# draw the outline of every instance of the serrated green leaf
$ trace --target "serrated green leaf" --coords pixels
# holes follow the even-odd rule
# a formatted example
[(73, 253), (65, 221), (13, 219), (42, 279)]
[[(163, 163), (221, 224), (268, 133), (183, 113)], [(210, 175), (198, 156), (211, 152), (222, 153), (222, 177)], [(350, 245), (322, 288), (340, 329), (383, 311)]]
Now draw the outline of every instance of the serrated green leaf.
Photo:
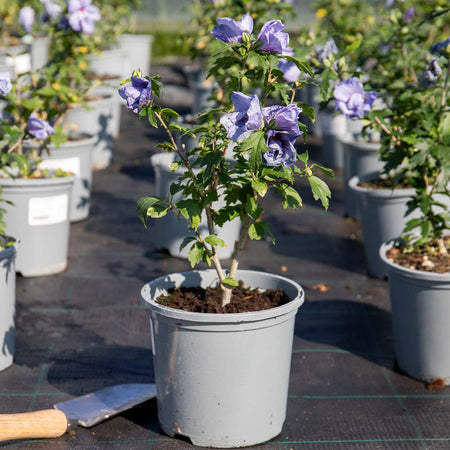
[(283, 195), (283, 207), (284, 209), (291, 208), (298, 208), (303, 205), (302, 204), (302, 200), (300, 196), (296, 190), (292, 187), (290, 186), (284, 185), (282, 189)]
[(193, 244), (189, 250), (188, 255), (188, 259), (191, 264), (191, 267), (195, 267), (200, 261), (202, 261), (205, 250), (201, 243), (197, 241)]
[(200, 224), (201, 220), (201, 210), (198, 204), (194, 200), (190, 199), (182, 200), (176, 202), (175, 206), (186, 219), (189, 220), (192, 228), (197, 229)]
[(266, 183), (259, 181), (253, 180), (251, 184), (252, 188), (258, 193), (260, 197), (264, 197), (267, 192), (268, 188), (268, 186)]
[(212, 246), (226, 247), (225, 246), (225, 242), (216, 235), (212, 234), (205, 238), (205, 241)]
[(237, 281), (234, 278), (230, 277), (226, 277), (226, 278), (222, 280), (222, 284), (226, 286), (235, 287), (239, 285)]
[(148, 216), (147, 211), (148, 213), (148, 209), (157, 203), (160, 202), (160, 198), (154, 197), (143, 197), (138, 200), (137, 204), (137, 208), (138, 216), (145, 226), (146, 226), (146, 220)]
[(314, 199), (316, 200), (320, 200), (326, 211), (329, 205), (329, 198), (331, 198), (331, 193), (329, 187), (323, 180), (313, 175), (307, 178), (310, 184)]
[(184, 239), (180, 245), (179, 249), (181, 253), (181, 251), (190, 243), (196, 240), (194, 237), (190, 236), (189, 236), (185, 238)]
[(147, 215), (152, 218), (160, 218), (165, 216), (168, 212), (168, 208), (162, 205), (156, 204), (150, 207), (149, 207), (147, 211)]
[(260, 239), (265, 237), (266, 236), (271, 236), (272, 238), (272, 242), (274, 242), (274, 238), (270, 230), (270, 224), (266, 222), (260, 221), (261, 222), (256, 222), (250, 225), (248, 233), (249, 238), (253, 240), (260, 240)]

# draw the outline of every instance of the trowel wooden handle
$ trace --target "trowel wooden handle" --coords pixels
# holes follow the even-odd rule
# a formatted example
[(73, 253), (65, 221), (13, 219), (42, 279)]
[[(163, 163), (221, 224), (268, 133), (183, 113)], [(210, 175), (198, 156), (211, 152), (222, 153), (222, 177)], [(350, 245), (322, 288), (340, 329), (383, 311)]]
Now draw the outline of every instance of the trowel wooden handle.
[(18, 439), (35, 438), (53, 438), (61, 436), (67, 431), (68, 423), (66, 416), (63, 412), (56, 409), (50, 409), (35, 412), (12, 414), (0, 414), (0, 441), (14, 440)]

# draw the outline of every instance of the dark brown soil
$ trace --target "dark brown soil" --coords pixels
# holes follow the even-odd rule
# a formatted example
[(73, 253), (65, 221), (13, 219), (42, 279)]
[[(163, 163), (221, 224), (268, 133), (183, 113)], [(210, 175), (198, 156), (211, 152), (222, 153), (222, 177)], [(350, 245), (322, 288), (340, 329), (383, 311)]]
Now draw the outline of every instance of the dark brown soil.
[(361, 181), (358, 184), (358, 186), (370, 189), (403, 189), (410, 188), (413, 186), (401, 182), (395, 185), (394, 186), (393, 180), (389, 178), (383, 179), (379, 178), (374, 180), (366, 181), (365, 182)]
[(438, 273), (450, 273), (450, 236), (445, 238), (445, 243), (448, 253), (447, 255), (439, 254), (438, 248), (435, 243), (425, 245), (413, 250), (406, 249), (405, 246), (396, 246), (387, 251), (386, 255), (390, 261), (407, 268), (422, 271)]
[(282, 289), (276, 290), (268, 290), (261, 292), (257, 289), (244, 288), (241, 283), (240, 287), (233, 288), (231, 302), (223, 308), (221, 305), (222, 292), (219, 287), (215, 288), (210, 287), (205, 289), (199, 287), (170, 289), (167, 296), (162, 296), (157, 299), (158, 303), (173, 308), (191, 312), (210, 313), (238, 313), (251, 312), (269, 309), (288, 303), (290, 300)]

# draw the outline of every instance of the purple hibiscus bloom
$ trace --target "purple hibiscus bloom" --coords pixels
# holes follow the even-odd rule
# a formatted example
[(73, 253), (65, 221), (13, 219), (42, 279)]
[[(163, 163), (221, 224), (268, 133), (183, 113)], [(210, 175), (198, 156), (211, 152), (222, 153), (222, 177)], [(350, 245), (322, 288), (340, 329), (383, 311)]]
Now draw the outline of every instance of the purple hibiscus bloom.
[(266, 133), (266, 144), (269, 149), (269, 151), (263, 153), (262, 156), (263, 162), (268, 166), (278, 166), (282, 165), (287, 168), (291, 167), (297, 161), (297, 153), (294, 145), (297, 137), (297, 135), (289, 132), (269, 129)]
[(333, 38), (329, 38), (318, 54), (318, 60), (322, 62), (323, 60), (327, 59), (330, 54), (336, 54), (338, 53), (338, 49)]
[(424, 79), (426, 84), (428, 85), (433, 84), (438, 80), (439, 75), (442, 71), (442, 70), (437, 61), (435, 58), (431, 58), (423, 72)]
[(0, 95), (5, 96), (11, 91), (12, 87), (11, 79), (11, 75), (10, 72), (0, 72)]
[(296, 137), (302, 134), (299, 128), (298, 121), (298, 117), (302, 110), (296, 104), (291, 104), (286, 106), (276, 105), (263, 108), (263, 113), (265, 121), (269, 128), (277, 130), (284, 131), (294, 134)]
[(25, 30), (28, 34), (30, 31), (35, 19), (35, 12), (33, 8), (29, 6), (24, 6), (26, 7), (21, 8), (19, 12), (19, 17), (18, 19), (20, 24)]
[(87, 34), (92, 34), (94, 30), (94, 26), (96, 21), (100, 20), (101, 16), (98, 8), (91, 4), (91, 0), (68, 0), (67, 6), (69, 14), (68, 23), (73, 30)]
[(242, 42), (242, 34), (244, 33), (251, 34), (253, 29), (253, 19), (248, 12), (239, 22), (230, 18), (216, 18), (217, 26), (213, 27), (212, 33), (216, 39), (220, 41), (225, 43), (238, 42)]
[(60, 14), (62, 10), (62, 6), (59, 5), (50, 0), (41, 0), (41, 2), (44, 6), (47, 15), (51, 18), (55, 18)]
[(263, 116), (259, 99), (256, 94), (249, 96), (239, 92), (233, 92), (231, 98), (236, 111), (233, 113), (227, 114), (220, 119), (220, 123), (227, 129), (227, 137), (235, 141), (241, 141), (250, 135), (251, 132), (262, 128)]
[(289, 46), (289, 34), (282, 32), (285, 27), (280, 20), (272, 20), (265, 23), (262, 28), (258, 35), (258, 39), (262, 44), (260, 47), (261, 50), (277, 53), (281, 55), (288, 55), (292, 54), (292, 50)]
[(132, 110), (135, 113), (139, 113), (140, 109), (148, 104), (152, 98), (152, 93), (151, 82), (145, 78), (141, 77), (131, 77), (131, 85), (121, 87), (118, 92), (121, 97), (126, 100), (127, 104), (127, 108)]
[(283, 72), (284, 80), (289, 83), (293, 83), (293, 82), (297, 81), (301, 73), (296, 64), (292, 62), (285, 59), (280, 59), (278, 63), (278, 68)]
[(403, 15), (403, 21), (404, 23), (408, 23), (411, 22), (415, 14), (415, 12), (414, 8), (411, 7), (406, 10)]
[(443, 50), (447, 48), (450, 44), (450, 37), (445, 40), (438, 43), (434, 44), (430, 47), (430, 49), (432, 53), (437, 55), (441, 55)]
[(30, 134), (38, 139), (42, 139), (43, 140), (47, 139), (51, 135), (55, 133), (55, 132), (52, 126), (46, 121), (37, 117), (33, 112), (29, 117), (28, 124), (28, 130)]
[(336, 102), (336, 111), (339, 110), (347, 119), (356, 118), (360, 119), (371, 110), (373, 103), (378, 95), (375, 91), (365, 92), (361, 81), (356, 77), (352, 77), (336, 85), (334, 89), (334, 95)]

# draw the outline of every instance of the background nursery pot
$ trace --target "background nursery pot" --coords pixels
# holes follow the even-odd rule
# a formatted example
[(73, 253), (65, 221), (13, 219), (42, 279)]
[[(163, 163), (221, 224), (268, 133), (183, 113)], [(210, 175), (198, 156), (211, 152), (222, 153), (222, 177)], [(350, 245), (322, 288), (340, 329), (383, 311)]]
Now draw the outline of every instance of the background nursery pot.
[(0, 371), (4, 370), (12, 364), (13, 360), (15, 345), (15, 287), (16, 283), (15, 264), (15, 260), (16, 250), (15, 246), (12, 246), (0, 251)]
[(450, 273), (441, 274), (409, 269), (391, 262), (386, 256), (386, 251), (393, 247), (394, 241), (382, 245), (380, 249), (380, 256), (388, 271), (389, 276), (390, 296), (392, 308), (392, 320), (396, 357), (399, 368), (412, 377), (427, 382), (442, 379), (446, 385), (450, 385), (450, 354), (448, 344), (450, 340), (450, 327), (448, 322), (450, 315)]
[(236, 279), (243, 281), (245, 286), (264, 289), (282, 288), (291, 300), (285, 305), (268, 310), (237, 314), (208, 314), (188, 312), (162, 306), (154, 300), (171, 287), (186, 286), (198, 286), (207, 287), (216, 283), (217, 275), (214, 269), (171, 274), (148, 283), (142, 288), (141, 295), (143, 302), (150, 311), (153, 356), (157, 390), (159, 420), (162, 428), (169, 436), (179, 435), (188, 436), (195, 445), (226, 448), (248, 446), (269, 440), (280, 433), (285, 419), (295, 316), (297, 310), (304, 300), (303, 289), (296, 283), (280, 276), (252, 271), (238, 271)]
[(349, 180), (354, 176), (362, 175), (368, 173), (376, 171), (381, 171), (384, 165), (379, 159), (378, 153), (380, 148), (380, 143), (371, 143), (342, 136), (339, 137), (344, 153), (344, 197), (346, 213), (350, 217), (356, 219), (360, 219), (360, 212), (357, 206), (356, 200), (348, 185)]
[(408, 220), (412, 219), (413, 215), (405, 217), (407, 209), (407, 202), (414, 194), (415, 190), (412, 188), (397, 189), (377, 188), (372, 188), (358, 185), (361, 182), (366, 182), (379, 179), (380, 172), (372, 172), (367, 174), (352, 177), (348, 183), (349, 188), (352, 193), (352, 197), (357, 200), (357, 205), (360, 215), (362, 230), (364, 239), (365, 253), (368, 272), (371, 276), (382, 279), (387, 276), (387, 269), (385, 264), (380, 260), (379, 251), (381, 244), (400, 235)]
[(5, 204), (6, 216), (6, 233), (15, 237), (21, 244), (17, 252), (16, 263), (16, 270), (26, 277), (48, 275), (61, 272), (67, 267), (68, 244), (70, 227), (69, 212), (71, 193), (75, 176), (38, 179), (0, 179), (0, 184), (3, 190), (3, 199), (13, 202), (13, 205)]
[[(178, 218), (175, 214), (170, 214), (153, 222), (152, 227), (155, 231), (155, 243), (161, 248), (167, 249), (172, 256), (183, 258), (188, 258), (188, 252), (189, 246), (180, 251), (179, 247), (188, 234), (189, 226), (182, 218)], [(162, 196), (169, 191), (171, 184), (177, 181), (181, 172), (171, 172), (170, 165), (174, 158), (173, 154), (161, 153), (153, 154), (150, 160), (155, 171), (156, 187), (156, 195)], [(224, 240), (226, 246), (217, 248), (218, 254), (220, 258), (229, 258), (231, 257), (235, 241), (239, 239), (241, 223), (238, 217), (234, 220), (226, 223), (222, 227), (218, 228), (217, 233), (220, 238)], [(207, 223), (206, 216), (203, 215), (199, 228), (202, 233), (207, 230)], [(220, 205), (220, 198), (218, 202), (221, 207), (226, 204)]]

